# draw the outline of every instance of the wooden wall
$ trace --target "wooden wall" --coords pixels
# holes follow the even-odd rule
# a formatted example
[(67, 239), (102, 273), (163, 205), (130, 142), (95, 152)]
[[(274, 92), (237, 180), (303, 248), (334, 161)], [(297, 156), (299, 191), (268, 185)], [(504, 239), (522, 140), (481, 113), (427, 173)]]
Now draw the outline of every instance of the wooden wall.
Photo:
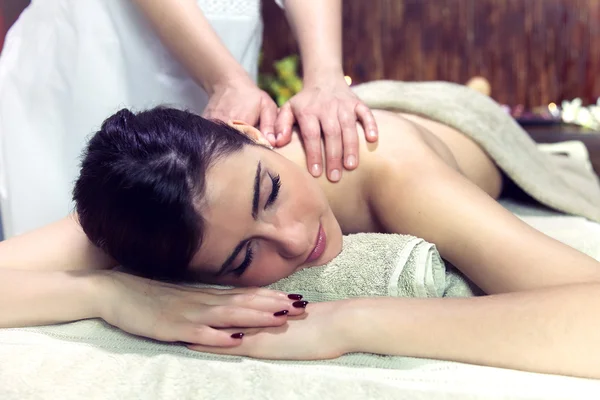
[[(600, 95), (600, 0), (344, 0), (343, 22), (344, 70), (357, 82), (379, 79), (422, 80), (446, 80), (463, 83), (473, 76), (480, 75), (486, 77), (492, 85), (492, 96), (503, 104), (535, 106), (582, 96), (586, 102), (594, 102)], [(298, 51), (282, 11), (271, 0), (263, 0), (265, 27), (263, 70), (269, 70), (272, 61)]]

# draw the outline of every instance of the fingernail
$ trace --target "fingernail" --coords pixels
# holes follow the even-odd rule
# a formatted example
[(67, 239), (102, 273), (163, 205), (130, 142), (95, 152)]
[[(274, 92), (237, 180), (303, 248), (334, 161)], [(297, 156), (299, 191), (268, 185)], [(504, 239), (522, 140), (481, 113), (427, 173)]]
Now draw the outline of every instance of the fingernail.
[(316, 177), (318, 177), (321, 173), (321, 168), (319, 164), (313, 164), (311, 168), (311, 174)]
[(274, 316), (279, 317), (279, 316), (283, 316), (287, 314), (288, 314), (288, 310), (284, 310), (274, 313)]
[(300, 300), (304, 297), (302, 295), (298, 294), (290, 294), (287, 296), (289, 299), (296, 300)]
[(280, 137), (284, 134), (280, 133), (277, 133), (276, 138), (277, 141), (279, 141)]
[(236, 333), (235, 333), (231, 335), (231, 338), (238, 339), (242, 339), (242, 338), (244, 335), (244, 333), (240, 332)]
[(305, 308), (307, 306), (308, 302), (309, 301), (297, 301), (292, 304), (295, 308)]
[(331, 171), (330, 176), (331, 180), (334, 181), (338, 181), (340, 178), (340, 171), (337, 169), (335, 169)]
[(374, 130), (370, 130), (368, 133), (370, 137), (375, 137), (376, 135), (376, 131)]
[(268, 134), (267, 135), (267, 139), (268, 139), (270, 143), (272, 143), (276, 140), (274, 134), (270, 133)]
[(356, 158), (354, 155), (350, 155), (347, 157), (346, 164), (347, 166), (352, 168), (356, 166)]

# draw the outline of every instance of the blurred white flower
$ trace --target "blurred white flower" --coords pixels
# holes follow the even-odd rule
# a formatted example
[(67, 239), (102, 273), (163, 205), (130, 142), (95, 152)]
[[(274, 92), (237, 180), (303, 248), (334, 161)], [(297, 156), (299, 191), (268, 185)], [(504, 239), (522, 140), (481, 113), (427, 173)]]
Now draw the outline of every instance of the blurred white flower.
[(592, 129), (600, 129), (600, 97), (597, 101), (595, 105), (591, 105), (586, 107), (582, 106), (582, 101), (580, 98), (576, 98), (571, 101), (563, 101), (561, 105), (562, 112), (561, 113), (561, 117), (564, 122), (578, 125)]

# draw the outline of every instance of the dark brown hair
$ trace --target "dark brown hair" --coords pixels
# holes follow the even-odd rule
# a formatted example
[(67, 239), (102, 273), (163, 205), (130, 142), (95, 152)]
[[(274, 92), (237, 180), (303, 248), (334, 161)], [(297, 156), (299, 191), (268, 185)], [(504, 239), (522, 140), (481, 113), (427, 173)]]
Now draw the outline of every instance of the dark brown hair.
[(191, 259), (201, 244), (203, 236), (203, 219), (195, 205), (203, 195), (207, 170), (219, 158), (241, 150), (246, 145), (254, 145), (251, 140), (226, 124), (215, 122), (185, 111), (160, 107), (135, 114), (125, 108), (105, 120), (101, 128), (90, 140), (84, 152), (79, 176), (74, 187), (73, 196), (81, 226), (91, 242), (102, 249), (122, 265), (136, 273), (150, 278), (175, 280), (184, 279)]

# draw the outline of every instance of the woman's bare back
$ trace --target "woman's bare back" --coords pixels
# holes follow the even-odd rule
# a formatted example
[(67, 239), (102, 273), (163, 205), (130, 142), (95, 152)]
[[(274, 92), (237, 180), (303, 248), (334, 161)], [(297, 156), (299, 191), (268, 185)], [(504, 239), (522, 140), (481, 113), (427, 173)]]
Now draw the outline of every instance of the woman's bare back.
[[(371, 211), (368, 198), (375, 185), (385, 185), (378, 173), (382, 166), (397, 162), (404, 152), (420, 147), (424, 144), (437, 154), (448, 166), (458, 171), (493, 198), (498, 198), (502, 188), (502, 179), (500, 171), (486, 153), (472, 140), (456, 130), (445, 125), (414, 115), (381, 110), (372, 110), (378, 124), (379, 140), (375, 143), (366, 142), (361, 125), (357, 124), (359, 139), (359, 167), (352, 171), (344, 171), (342, 180), (333, 184), (323, 176), (318, 179), (345, 234), (361, 232), (381, 232), (386, 230)], [(305, 169), (306, 160), (300, 137), (296, 131), (289, 145), (276, 151)], [(401, 190), (396, 187), (389, 190)]]
[[(502, 188), (502, 174), (482, 149), (459, 132), (440, 124), (412, 115), (399, 115), (386, 111), (373, 111), (381, 133), (377, 144), (366, 143), (359, 129), (360, 151), (360, 165), (355, 171), (345, 171), (341, 182), (333, 184), (323, 177), (318, 180), (344, 233), (373, 232), (409, 234), (420, 237), (436, 245), (442, 256), (458, 268), (487, 293), (495, 293), (538, 288), (560, 284), (588, 282), (600, 279), (598, 262), (535, 230), (510, 213), (495, 201)], [(279, 151), (305, 169), (305, 159), (300, 141), (296, 139), (291, 145)]]

